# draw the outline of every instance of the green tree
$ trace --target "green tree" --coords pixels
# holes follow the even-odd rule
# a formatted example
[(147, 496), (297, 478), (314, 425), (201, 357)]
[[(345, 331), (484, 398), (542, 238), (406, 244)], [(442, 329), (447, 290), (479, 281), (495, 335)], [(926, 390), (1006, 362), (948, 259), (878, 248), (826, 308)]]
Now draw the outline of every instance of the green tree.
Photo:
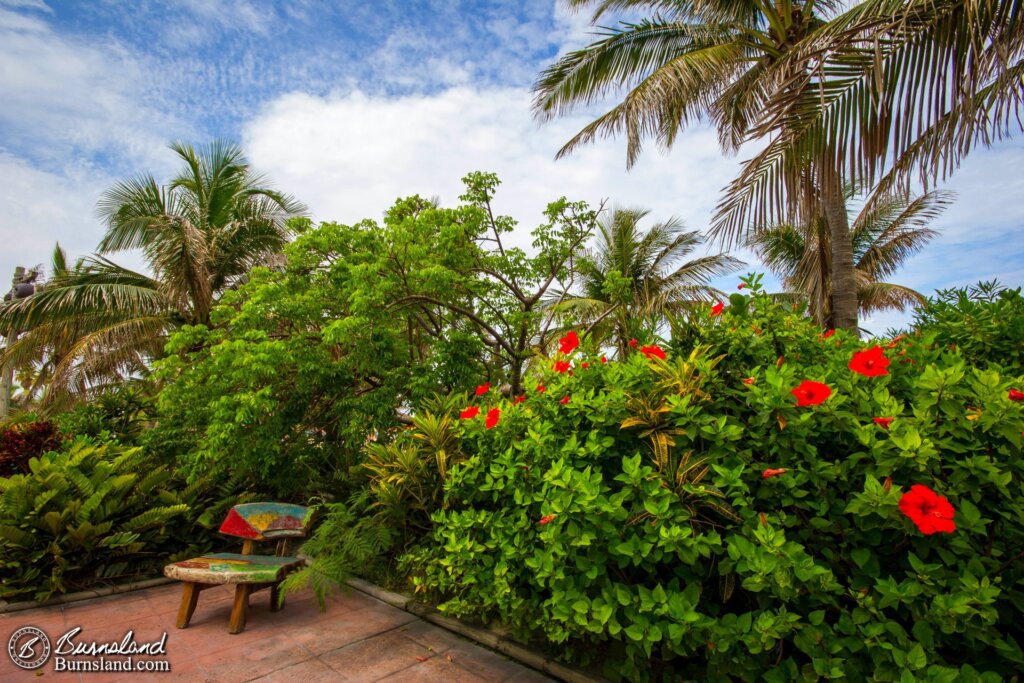
[(773, 134), (766, 146), (749, 160), (727, 190), (714, 224), (722, 231), (735, 232), (745, 225), (763, 225), (785, 219), (786, 209), (799, 201), (808, 163), (840, 173), (842, 183), (875, 187), (880, 198), (895, 189), (909, 191), (916, 177), (926, 186), (950, 175), (973, 148), (987, 146), (1021, 128), (1024, 65), (1024, 28), (1019, 0), (868, 0), (854, 4), (781, 56), (771, 67), (767, 78), (787, 85), (773, 90), (749, 125), (752, 138)]
[[(626, 90), (621, 102), (577, 133), (559, 152), (560, 156), (598, 136), (626, 134), (628, 164), (634, 162), (646, 137), (655, 137), (665, 148), (673, 145), (680, 131), (694, 121), (709, 120), (716, 126), (723, 150), (734, 153), (744, 143), (779, 131), (767, 124), (754, 131), (753, 124), (761, 121), (769, 99), (791, 88), (790, 81), (803, 79), (810, 58), (797, 59), (789, 53), (824, 27), (839, 3), (791, 0), (775, 3), (704, 2), (653, 0), (567, 0), (572, 7), (596, 5), (595, 22), (612, 9), (647, 9), (655, 12), (656, 17), (603, 30), (602, 38), (585, 48), (567, 54), (543, 72), (535, 86), (534, 112), (545, 120), (570, 112), (577, 106)], [(832, 235), (833, 307), (836, 326), (857, 329), (857, 305), (853, 253), (841, 175), (824, 151), (819, 156), (802, 159), (799, 198), (791, 192), (789, 207), (803, 216), (818, 214), (824, 216)], [(716, 224), (715, 235), (727, 242), (737, 243), (764, 225), (746, 220), (748, 211), (737, 211), (728, 222)], [(762, 193), (756, 199), (769, 204), (786, 204), (786, 194), (781, 189), (774, 194)]]
[[(288, 219), (305, 211), (294, 198), (271, 189), (264, 178), (252, 170), (239, 147), (231, 143), (215, 142), (198, 149), (184, 142), (170, 145), (184, 167), (165, 187), (146, 174), (121, 181), (101, 195), (97, 212), (108, 228), (95, 255), (80, 260), (70, 269), (64, 261), (36, 295), (0, 307), (0, 327), (27, 333), (0, 356), (0, 364), (23, 361), (47, 352), (44, 365), (52, 366), (45, 401), (50, 403), (105, 383), (112, 375), (124, 377), (145, 371), (145, 360), (160, 355), (166, 332), (182, 324), (206, 324), (217, 296), (240, 281), (250, 268), (279, 252), (289, 239)], [(140, 249), (152, 275), (133, 272), (108, 259), (108, 253)]]
[[(917, 252), (938, 233), (927, 227), (952, 200), (953, 194), (935, 191), (910, 199), (891, 194), (880, 197), (866, 206), (852, 221), (852, 236), (858, 289), (857, 293), (860, 312), (866, 314), (884, 310), (905, 310), (907, 306), (925, 303), (925, 297), (912, 289), (882, 280), (895, 273), (909, 256)], [(760, 232), (751, 239), (750, 244), (769, 268), (782, 278), (783, 286), (807, 301), (810, 315), (823, 327), (834, 327), (831, 299), (832, 282), (830, 232), (824, 219), (817, 217), (801, 225), (781, 224)]]
[(733, 272), (743, 263), (725, 253), (689, 258), (703, 242), (699, 232), (686, 230), (682, 222), (674, 217), (654, 225), (644, 233), (639, 224), (651, 212), (640, 209), (616, 209), (598, 224), (596, 245), (580, 259), (578, 285), (557, 307), (562, 314), (596, 332), (599, 338), (612, 337), (622, 353), (629, 339), (656, 327), (665, 320), (665, 315), (678, 313), (696, 302), (712, 300), (721, 294), (709, 284), (713, 278)]

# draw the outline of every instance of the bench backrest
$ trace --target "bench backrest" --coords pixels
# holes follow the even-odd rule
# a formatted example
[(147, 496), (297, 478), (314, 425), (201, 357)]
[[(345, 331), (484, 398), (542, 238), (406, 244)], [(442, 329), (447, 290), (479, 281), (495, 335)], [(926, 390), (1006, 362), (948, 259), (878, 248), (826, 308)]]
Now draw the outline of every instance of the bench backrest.
[(271, 502), (239, 504), (231, 509), (219, 529), (221, 533), (253, 541), (275, 540), (288, 538), (305, 537), (312, 522), (313, 510), (299, 505)]

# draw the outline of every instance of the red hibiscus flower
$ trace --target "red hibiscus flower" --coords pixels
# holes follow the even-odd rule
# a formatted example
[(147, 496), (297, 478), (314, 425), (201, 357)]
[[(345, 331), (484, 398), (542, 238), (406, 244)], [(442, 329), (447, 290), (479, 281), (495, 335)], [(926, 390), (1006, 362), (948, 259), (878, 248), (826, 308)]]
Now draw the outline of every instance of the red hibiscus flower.
[(600, 361), (602, 364), (606, 364), (607, 362), (607, 358), (604, 356), (602, 356), (600, 360)]
[(569, 395), (567, 394), (558, 402), (563, 405), (568, 404), (571, 400)]
[(904, 493), (899, 502), (899, 509), (911, 519), (921, 532), (929, 536), (937, 532), (944, 533), (952, 533), (956, 528), (953, 520), (955, 511), (953, 507), (945, 497), (937, 494), (925, 485), (913, 485), (908, 493)]
[(762, 479), (767, 479), (784, 474), (788, 471), (786, 468), (782, 468), (774, 469), (769, 468), (764, 470), (762, 474)]
[(833, 329), (829, 329), (822, 335), (822, 339), (826, 339), (834, 335), (835, 334), (835, 330)]
[(583, 369), (587, 369), (589, 367), (589, 363), (587, 362), (583, 362), (581, 366)]
[(739, 290), (741, 290), (748, 286), (745, 284), (747, 283), (740, 283), (737, 288)]
[(750, 385), (754, 384), (755, 380), (755, 378), (753, 377), (749, 377), (743, 380), (744, 384), (749, 386)]
[(712, 317), (720, 315), (724, 309), (724, 302), (717, 302), (712, 306), (711, 313)]
[(803, 380), (800, 385), (790, 392), (798, 399), (798, 406), (803, 407), (817, 405), (822, 403), (830, 396), (832, 392), (831, 388), (822, 383), (811, 381)]
[(486, 415), (485, 428), (490, 429), (497, 425), (499, 421), (500, 417), (500, 409), (496, 408), (492, 408)]
[(638, 339), (634, 338), (629, 341), (629, 346), (634, 349), (637, 348), (638, 344)]
[(639, 351), (650, 359), (658, 358), (662, 360), (666, 360), (666, 353), (657, 345), (652, 345), (648, 346), (644, 346)]
[(563, 373), (567, 372), (570, 368), (570, 363), (567, 361), (557, 361), (554, 367), (555, 371), (559, 373)]
[(875, 424), (886, 430), (890, 428), (891, 423), (894, 421), (894, 417), (876, 417), (872, 420)]
[(485, 383), (476, 387), (475, 396), (481, 396), (485, 394), (489, 391), (490, 387), (490, 383)]
[(1016, 402), (1024, 402), (1024, 392), (1016, 389), (1009, 389), (1008, 396), (1009, 400)]
[(479, 407), (475, 406), (470, 406), (462, 411), (459, 416), (463, 419), (471, 419), (477, 416), (480, 411)]
[(856, 352), (853, 356), (848, 366), (850, 370), (862, 375), (869, 377), (874, 377), (888, 374), (887, 368), (890, 364), (890, 360), (884, 356), (884, 349), (877, 345), (869, 349), (862, 351)]
[(539, 520), (539, 525), (545, 525), (549, 523), (555, 519), (556, 515), (550, 514), (543, 517)]
[(569, 354), (579, 346), (579, 341), (577, 333), (575, 331), (571, 331), (565, 336), (559, 339), (559, 350), (564, 354)]
[(525, 394), (519, 396), (514, 399), (514, 405), (517, 404), (524, 402), (526, 398)]
[(536, 389), (538, 393), (544, 393), (546, 392), (546, 388), (543, 384), (538, 384)]

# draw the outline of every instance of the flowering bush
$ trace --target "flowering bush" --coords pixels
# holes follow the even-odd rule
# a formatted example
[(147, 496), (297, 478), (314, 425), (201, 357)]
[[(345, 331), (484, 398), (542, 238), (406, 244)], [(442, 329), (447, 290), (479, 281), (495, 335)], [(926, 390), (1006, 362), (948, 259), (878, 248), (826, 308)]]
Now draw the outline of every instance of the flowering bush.
[[(666, 357), (636, 349), (603, 365), (590, 339), (555, 358), (575, 367), (572, 375), (547, 369), (539, 380), (549, 391), (529, 391), (520, 403), (491, 394), (476, 400), (481, 413), (457, 422), (461, 462), (452, 468), (432, 534), (401, 560), (416, 591), (432, 597), (446, 613), (502, 622), (522, 638), (543, 637), (568, 659), (603, 664), (607, 675), (621, 679), (789, 681), (847, 677), (851, 680), (996, 681), (1023, 669), (1024, 548), (1024, 461), (1021, 457), (1024, 405), (1011, 399), (1010, 391), (1024, 389), (1021, 379), (970, 365), (955, 351), (909, 338), (862, 343), (841, 330), (831, 335), (769, 300), (752, 277), (715, 316), (709, 309), (675, 325), (672, 342), (659, 345)], [(483, 414), (500, 408), (500, 422), (488, 429)]]

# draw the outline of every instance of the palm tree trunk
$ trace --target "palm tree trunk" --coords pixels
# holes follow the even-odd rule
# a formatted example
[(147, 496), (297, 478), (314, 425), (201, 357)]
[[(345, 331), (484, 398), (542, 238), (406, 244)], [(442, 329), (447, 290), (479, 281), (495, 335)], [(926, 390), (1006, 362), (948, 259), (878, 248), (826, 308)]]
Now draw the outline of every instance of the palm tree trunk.
[(850, 330), (859, 335), (857, 289), (852, 239), (843, 188), (833, 174), (830, 178), (822, 171), (821, 185), (822, 205), (829, 229), (832, 259), (831, 286), (832, 310), (832, 321), (835, 328)]

